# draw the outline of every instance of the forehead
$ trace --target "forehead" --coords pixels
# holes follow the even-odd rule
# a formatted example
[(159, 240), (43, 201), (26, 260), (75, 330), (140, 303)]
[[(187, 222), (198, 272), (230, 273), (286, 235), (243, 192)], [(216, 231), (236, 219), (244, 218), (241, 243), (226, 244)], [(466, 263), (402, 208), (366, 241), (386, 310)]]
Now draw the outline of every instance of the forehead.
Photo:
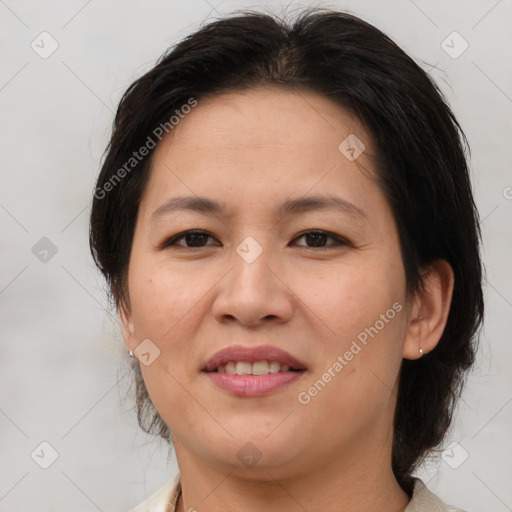
[[(152, 207), (157, 203), (162, 204), (172, 196), (193, 194), (205, 196), (213, 191), (219, 200), (259, 200), (263, 202), (272, 196), (276, 199), (301, 196), (310, 191), (314, 193), (341, 192), (348, 201), (354, 202), (368, 186), (376, 187), (372, 180), (372, 162), (365, 154), (371, 152), (371, 142), (362, 124), (345, 109), (320, 94), (307, 91), (298, 92), (274, 87), (263, 87), (255, 89), (229, 92), (197, 100), (197, 106), (181, 118), (179, 122), (157, 147), (153, 156), (150, 176), (143, 198), (149, 198)], [(344, 141), (355, 136), (365, 146), (364, 152), (355, 160), (346, 157)]]
[(350, 114), (347, 109), (318, 93), (304, 90), (298, 91), (272, 86), (266, 86), (240, 91), (226, 92), (198, 100), (197, 106), (188, 114), (181, 119), (170, 135), (181, 148), (203, 148), (213, 145), (219, 148), (230, 148), (235, 150), (241, 147), (250, 148), (260, 145), (296, 148), (305, 147), (330, 147), (337, 150), (339, 143), (351, 133), (357, 133), (361, 138), (369, 139), (359, 120)]

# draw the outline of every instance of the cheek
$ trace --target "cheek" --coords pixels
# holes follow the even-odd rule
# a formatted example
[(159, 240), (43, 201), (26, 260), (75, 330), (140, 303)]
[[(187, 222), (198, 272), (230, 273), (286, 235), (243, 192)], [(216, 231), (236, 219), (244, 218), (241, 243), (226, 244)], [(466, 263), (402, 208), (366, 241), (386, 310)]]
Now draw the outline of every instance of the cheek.
[(153, 364), (148, 366), (140, 365), (144, 381), (152, 402), (171, 429), (175, 428), (173, 421), (176, 408), (182, 410), (191, 398), (183, 389), (188, 387), (196, 372), (197, 356), (193, 353), (197, 348), (192, 342), (199, 315), (204, 315), (200, 300), (206, 300), (205, 293), (212, 286), (200, 286), (204, 279), (199, 279), (197, 271), (194, 275), (189, 275), (181, 269), (162, 268), (161, 264), (148, 263), (133, 269), (130, 279), (132, 302), (132, 311), (136, 337), (140, 340), (148, 338), (156, 343), (160, 350), (160, 358)]
[[(384, 320), (399, 318), (396, 310), (400, 308), (392, 305), (398, 302), (403, 306), (404, 294), (404, 283), (400, 268), (394, 269), (389, 265), (387, 271), (383, 271), (379, 266), (368, 265), (352, 266), (332, 268), (322, 273), (308, 272), (297, 272), (292, 287), (300, 299), (325, 326), (325, 340), (331, 339), (335, 342), (342, 342), (354, 337), (380, 320), (382, 314), (389, 313)], [(387, 327), (392, 322), (386, 322)]]
[(305, 282), (302, 294), (309, 299), (308, 305), (322, 321), (318, 324), (324, 333), (318, 344), (321, 357), (314, 369), (312, 383), (317, 379), (329, 382), (322, 394), (324, 398), (317, 403), (325, 403), (333, 399), (340, 409), (355, 410), (363, 403), (372, 403), (376, 412), (382, 406), (394, 385), (401, 360), (402, 341), (404, 334), (404, 280), (400, 267), (388, 266), (386, 273), (378, 266), (365, 266), (332, 273), (313, 294), (308, 294)]
[(204, 294), (204, 286), (198, 286), (203, 279), (198, 279), (195, 272), (195, 281), (193, 275), (189, 275), (181, 269), (173, 269), (158, 263), (147, 262), (136, 267), (131, 271), (129, 284), (135, 330), (138, 336), (152, 337), (162, 342), (172, 336), (172, 332), (181, 329), (188, 321), (188, 311), (193, 314), (194, 308), (198, 306)]
[[(311, 300), (306, 302), (322, 321), (317, 323), (326, 334), (318, 338), (316, 354), (321, 354), (313, 369), (313, 374), (304, 383), (299, 401), (307, 413), (313, 418), (325, 417), (327, 412), (330, 417), (340, 418), (341, 424), (346, 425), (349, 417), (354, 431), (364, 430), (365, 426), (381, 421), (390, 406), (401, 360), (401, 340), (403, 336), (403, 318), (405, 310), (401, 273), (394, 274), (392, 270), (385, 275), (377, 268), (368, 267), (331, 274), (331, 278), (325, 281), (321, 287), (314, 287), (314, 293), (308, 294), (304, 285), (302, 294)], [(337, 434), (327, 442), (335, 442), (338, 432)]]

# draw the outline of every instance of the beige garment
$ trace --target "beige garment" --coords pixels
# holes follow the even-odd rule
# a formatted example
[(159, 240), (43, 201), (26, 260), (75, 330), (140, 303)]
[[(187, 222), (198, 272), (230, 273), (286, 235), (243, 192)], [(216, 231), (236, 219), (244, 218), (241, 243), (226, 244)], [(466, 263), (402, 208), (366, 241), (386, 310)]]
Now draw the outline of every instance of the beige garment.
[[(175, 512), (177, 503), (181, 488), (180, 483), (180, 473), (178, 472), (163, 486), (149, 498), (130, 512)], [(415, 484), (412, 498), (404, 512), (465, 512), (455, 507), (445, 505), (436, 495), (429, 491), (423, 482), (419, 479), (415, 477)]]

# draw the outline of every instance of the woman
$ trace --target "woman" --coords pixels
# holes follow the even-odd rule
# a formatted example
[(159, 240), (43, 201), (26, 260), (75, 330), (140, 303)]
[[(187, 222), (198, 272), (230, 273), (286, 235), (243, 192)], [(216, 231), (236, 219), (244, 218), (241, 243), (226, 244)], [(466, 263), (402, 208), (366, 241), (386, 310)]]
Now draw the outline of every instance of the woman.
[(269, 15), (245, 12), (211, 23), (182, 41), (127, 90), (118, 107), (112, 136), (95, 190), (90, 229), (90, 244), (95, 261), (107, 280), (136, 373), (138, 417), (142, 429), (165, 438), (174, 448), (180, 472), (136, 510), (349, 511), (443, 511), (450, 510), (412, 474), (426, 456), (444, 440), (466, 371), (472, 366), (483, 311), (478, 216), (473, 199), (464, 148), (465, 136), (436, 86), (416, 64), (382, 32), (352, 15), (319, 9), (304, 11), (291, 25)]

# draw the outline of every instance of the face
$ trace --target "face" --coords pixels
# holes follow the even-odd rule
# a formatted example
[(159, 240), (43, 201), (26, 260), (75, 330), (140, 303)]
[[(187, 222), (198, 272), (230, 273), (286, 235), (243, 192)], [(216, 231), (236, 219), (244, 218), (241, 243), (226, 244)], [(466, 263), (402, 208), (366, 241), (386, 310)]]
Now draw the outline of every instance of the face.
[[(172, 432), (178, 458), (200, 461), (226, 470), (251, 471), (273, 468), (281, 475), (314, 468), (330, 459), (357, 460), (390, 445), (399, 369), (403, 353), (409, 307), (396, 224), (387, 201), (377, 184), (371, 156), (374, 150), (368, 133), (349, 113), (326, 98), (311, 92), (295, 93), (273, 88), (260, 88), (245, 92), (232, 92), (202, 100), (156, 148), (151, 173), (140, 204), (128, 272), (129, 305), (121, 316), (126, 345), (133, 350), (144, 340), (147, 364), (140, 365), (152, 402)], [(272, 347), (289, 353), (303, 370), (292, 372), (280, 367), (277, 375), (232, 376), (204, 370), (209, 360), (220, 350), (236, 346), (247, 350), (227, 356), (246, 364), (250, 354), (261, 361), (267, 352), (252, 354), (251, 348)], [(184, 196), (218, 202), (218, 209), (175, 207), (168, 201)], [(262, 456), (256, 467), (249, 469), (244, 455)], [(275, 351), (267, 359), (280, 359)]]

